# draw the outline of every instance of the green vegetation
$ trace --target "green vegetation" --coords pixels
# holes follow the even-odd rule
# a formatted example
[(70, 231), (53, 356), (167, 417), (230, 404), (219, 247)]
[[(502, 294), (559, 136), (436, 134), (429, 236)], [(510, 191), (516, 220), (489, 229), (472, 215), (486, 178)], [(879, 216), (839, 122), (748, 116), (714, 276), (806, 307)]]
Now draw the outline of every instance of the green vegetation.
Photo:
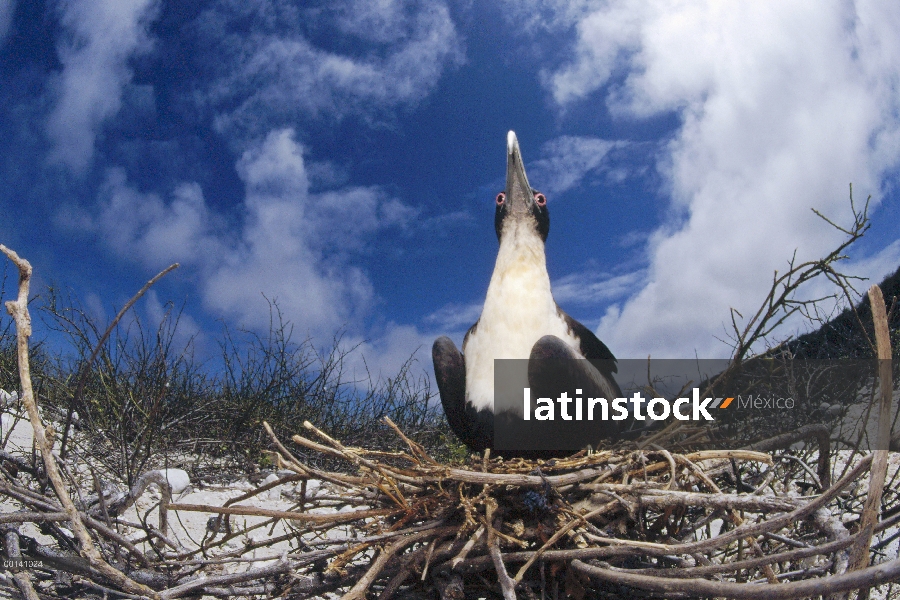
[[(88, 455), (106, 476), (130, 484), (149, 467), (186, 467), (196, 478), (215, 479), (275, 466), (265, 451), (271, 446), (261, 423), (267, 421), (283, 441), (304, 433), (303, 422), (308, 420), (347, 445), (363, 445), (370, 449), (397, 450), (406, 446), (381, 419), (386, 416), (434, 455), (448, 460), (466, 453), (450, 431), (427, 377), (411, 358), (394, 377), (349, 381), (344, 370), (354, 348), (346, 349), (339, 338), (323, 353), (308, 339), (296, 340), (291, 325), (285, 322), (276, 305), (271, 305), (270, 329), (266, 335), (225, 329), (219, 342), (220, 359), (215, 370), (195, 362), (192, 341), (178, 335), (181, 312), (170, 303), (158, 327), (151, 328), (134, 312), (120, 322), (106, 342), (99, 345), (105, 326), (99, 326), (71, 299), (51, 288), (30, 306), (35, 319), (67, 340), (72, 352), (48, 355), (40, 343), (33, 343), (32, 375), (41, 407), (62, 425), (70, 408), (75, 410), (77, 435), (67, 435), (65, 452)], [(15, 330), (8, 318), (0, 332), (0, 388), (19, 389), (15, 355)], [(347, 466), (329, 463), (320, 455), (309, 455), (295, 445), (294, 451), (311, 465), (331, 468)], [(95, 360), (88, 365), (93, 349), (100, 348)]]

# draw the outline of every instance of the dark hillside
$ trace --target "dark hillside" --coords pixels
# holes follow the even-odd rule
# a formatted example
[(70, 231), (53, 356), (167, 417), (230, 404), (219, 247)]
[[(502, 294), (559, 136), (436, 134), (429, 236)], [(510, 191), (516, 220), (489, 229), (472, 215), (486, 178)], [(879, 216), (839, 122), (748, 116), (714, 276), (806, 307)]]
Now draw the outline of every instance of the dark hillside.
[[(874, 358), (874, 333), (870, 303), (867, 294), (856, 307), (856, 314), (852, 309), (847, 309), (817, 330), (801, 336), (787, 344), (787, 348), (797, 358), (820, 359), (851, 358)], [(895, 306), (900, 294), (900, 267), (896, 272), (883, 280), (880, 284), (887, 309), (893, 347), (895, 347), (900, 336), (900, 308)]]

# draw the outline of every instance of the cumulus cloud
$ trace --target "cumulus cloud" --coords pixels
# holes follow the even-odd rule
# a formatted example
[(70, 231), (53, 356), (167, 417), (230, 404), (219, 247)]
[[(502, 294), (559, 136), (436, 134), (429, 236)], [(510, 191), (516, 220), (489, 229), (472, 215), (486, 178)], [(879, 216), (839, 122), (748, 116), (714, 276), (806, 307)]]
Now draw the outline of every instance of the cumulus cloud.
[[(215, 79), (199, 97), (216, 113), (216, 124), (220, 130), (246, 137), (289, 119), (318, 117), (323, 114), (339, 118), (352, 112), (367, 117), (396, 106), (414, 103), (427, 95), (447, 67), (460, 64), (463, 58), (462, 43), (445, 3), (411, 0), (353, 1), (332, 3), (328, 8), (302, 9), (285, 2), (238, 2), (223, 0), (204, 13), (198, 30)], [(352, 54), (316, 41), (338, 38), (357, 42)]]
[(158, 0), (70, 0), (62, 3), (60, 20), (64, 33), (58, 47), (59, 58), (64, 68), (53, 84), (54, 106), (46, 124), (46, 131), (54, 146), (50, 158), (76, 172), (82, 172), (91, 161), (98, 132), (105, 121), (118, 113), (122, 103), (122, 90), (131, 80), (133, 73), (127, 61), (135, 55), (148, 52), (153, 46), (147, 29), (158, 12)]
[(131, 256), (151, 269), (160, 269), (174, 262), (189, 264), (201, 264), (210, 256), (220, 256), (224, 249), (216, 236), (216, 220), (207, 207), (199, 185), (192, 183), (180, 185), (174, 192), (172, 200), (167, 203), (158, 194), (141, 192), (130, 186), (122, 169), (111, 169), (101, 190), (100, 212), (96, 220), (96, 227), (110, 246), (122, 255)]
[[(545, 74), (545, 81), (561, 108), (577, 102), (602, 100), (619, 119), (636, 119), (676, 113), (682, 120), (657, 165), (666, 183), (674, 217), (653, 234), (647, 247), (647, 283), (635, 295), (609, 309), (598, 330), (620, 356), (701, 354), (709, 356), (727, 354), (728, 348), (716, 340), (732, 306), (746, 313), (760, 304), (775, 269), (783, 270), (795, 248), (801, 261), (818, 257), (837, 245), (841, 235), (812, 215), (811, 206), (834, 218), (848, 214), (847, 184), (851, 181), (859, 194), (872, 194), (877, 205), (886, 176), (896, 172), (900, 155), (900, 37), (900, 10), (892, 3), (875, 0), (759, 3), (714, 0), (686, 4), (674, 1), (632, 0), (598, 7), (577, 20), (574, 59)], [(859, 261), (860, 274), (878, 277), (881, 260)]]
[(275, 130), (241, 155), (236, 168), (246, 187), (240, 226), (231, 228), (205, 203), (200, 185), (185, 182), (176, 188), (169, 199), (134, 189), (122, 170), (111, 169), (102, 190), (100, 212), (93, 225), (113, 250), (155, 269), (177, 261), (191, 268), (197, 274), (205, 306), (220, 315), (237, 320), (242, 326), (264, 329), (269, 325), (269, 301), (276, 301), (283, 315), (301, 331), (323, 340), (344, 327), (357, 334), (373, 303), (374, 290), (368, 275), (352, 261), (367, 249), (374, 236), (388, 227), (404, 227), (417, 211), (373, 187), (347, 187), (315, 193), (310, 192), (302, 146), (296, 141), (293, 129)]
[[(347, 339), (361, 340), (387, 364), (409, 349), (384, 345), (426, 338), (408, 325), (393, 325), (378, 332), (366, 331), (366, 321), (377, 301), (371, 280), (359, 260), (385, 228), (403, 228), (419, 217), (420, 210), (389, 196), (380, 187), (348, 185), (349, 175), (337, 162), (307, 162), (296, 132), (312, 122), (358, 115), (363, 121), (388, 117), (392, 109), (414, 105), (434, 88), (442, 73), (464, 61), (463, 44), (445, 3), (425, 0), (341, 0), (317, 7), (280, 0), (214, 0), (187, 29), (196, 45), (196, 74), (190, 95), (240, 157), (236, 165), (246, 193), (237, 214), (217, 215), (197, 183), (183, 183), (170, 193), (143, 191), (119, 169), (109, 169), (100, 193), (99, 215), (73, 205), (62, 206), (55, 220), (68, 229), (93, 230), (115, 251), (154, 270), (177, 260), (190, 269), (209, 311), (248, 327), (265, 329), (269, 322), (268, 301), (276, 301), (285, 318), (318, 340), (328, 339), (338, 330), (348, 331)], [(54, 144), (53, 159), (76, 171), (84, 171), (103, 124), (113, 117), (154, 113), (152, 90), (133, 84), (129, 60), (153, 47), (146, 28), (156, 15), (156, 0), (93, 4), (71, 0), (60, 10), (68, 39), (58, 47), (63, 67), (54, 89), (55, 106), (45, 129)], [(445, 219), (462, 219), (465, 215), (445, 215)], [(438, 217), (424, 220), (430, 227)]]
[[(326, 335), (351, 322), (355, 324), (370, 304), (373, 295), (371, 283), (362, 271), (345, 260), (348, 246), (377, 228), (379, 200), (376, 190), (352, 187), (341, 194), (344, 203), (333, 193), (317, 196), (310, 196), (301, 148), (289, 130), (271, 132), (260, 145), (245, 152), (237, 166), (246, 188), (245, 220), (241, 234), (223, 260), (211, 271), (204, 284), (205, 302), (216, 311), (238, 317), (246, 326), (261, 327), (269, 323), (262, 293), (277, 303), (287, 319), (313, 334)], [(334, 226), (342, 213), (344, 218), (341, 228)]]

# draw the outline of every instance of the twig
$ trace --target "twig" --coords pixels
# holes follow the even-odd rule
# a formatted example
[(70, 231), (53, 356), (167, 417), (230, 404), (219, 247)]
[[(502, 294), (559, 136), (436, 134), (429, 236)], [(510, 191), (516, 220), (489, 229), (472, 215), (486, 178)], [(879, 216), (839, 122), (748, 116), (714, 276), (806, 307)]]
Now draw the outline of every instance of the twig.
[(401, 559), (401, 565), (398, 571), (387, 583), (379, 595), (379, 600), (389, 600), (409, 577), (417, 567), (419, 563), (427, 553), (428, 549), (433, 549), (436, 540), (433, 540), (428, 546), (421, 547), (405, 556)]
[(0, 514), (0, 523), (16, 523), (31, 522), (36, 523), (50, 521), (67, 521), (69, 517), (67, 512), (17, 512), (13, 513)]
[(840, 575), (789, 583), (751, 585), (721, 581), (711, 581), (703, 579), (681, 579), (633, 574), (626, 571), (595, 567), (576, 559), (569, 564), (576, 570), (592, 578), (649, 591), (671, 594), (675, 593), (691, 595), (753, 600), (786, 600), (816, 596), (880, 585), (900, 578), (900, 558), (861, 570), (853, 571)]
[[(365, 594), (369, 587), (375, 580), (379, 573), (383, 570), (387, 563), (394, 555), (405, 547), (431, 534), (431, 532), (426, 531), (410, 535), (400, 539), (385, 547), (362, 578), (353, 586), (349, 592), (342, 597), (342, 600), (365, 600)], [(447, 532), (452, 531), (452, 528), (447, 528)]]
[(823, 424), (809, 424), (801, 427), (797, 430), (778, 435), (768, 439), (757, 442), (747, 447), (747, 449), (765, 452), (788, 447), (800, 440), (815, 437), (818, 444), (818, 455), (817, 474), (823, 490), (831, 486), (830, 451), (830, 430)]
[(782, 458), (794, 461), (797, 464), (807, 473), (812, 477), (814, 482), (819, 490), (823, 490), (822, 484), (817, 474), (802, 459), (798, 457), (791, 454), (783, 454)]
[(790, 511), (802, 506), (803, 502), (797, 498), (778, 496), (764, 496), (744, 494), (735, 494), (719, 493), (713, 494), (644, 488), (623, 489), (631, 486), (603, 484), (586, 484), (581, 487), (589, 490), (618, 492), (624, 495), (634, 497), (640, 505), (659, 509), (677, 506), (687, 507), (692, 506), (710, 508), (721, 508), (756, 511), (771, 512)]
[[(872, 533), (880, 511), (883, 487), (887, 470), (888, 450), (890, 439), (891, 417), (891, 405), (893, 388), (892, 365), (892, 355), (886, 311), (882, 293), (878, 285), (873, 285), (868, 292), (874, 324), (879, 368), (879, 379), (881, 394), (877, 440), (870, 475), (868, 491), (860, 522), (860, 530), (864, 533), (858, 540), (857, 544), (851, 551), (850, 570), (864, 568), (869, 562), (869, 551)], [(860, 591), (859, 600), (863, 600), (868, 597), (868, 589)]]
[(478, 540), (484, 533), (485, 529), (482, 524), (475, 532), (465, 544), (456, 557), (451, 560), (451, 568), (455, 568), (460, 563), (465, 560), (468, 554), (472, 549)]
[(290, 560), (280, 560), (275, 564), (250, 570), (240, 573), (199, 578), (169, 589), (160, 594), (161, 600), (169, 600), (187, 595), (195, 590), (201, 590), (208, 586), (218, 586), (257, 580), (266, 577), (289, 572), (293, 568)]
[(589, 519), (601, 514), (605, 513), (619, 505), (619, 501), (613, 501), (607, 503), (603, 506), (573, 520), (568, 523), (547, 540), (540, 549), (532, 555), (520, 569), (514, 578), (516, 583), (521, 583), (525, 574), (532, 564), (545, 552), (567, 533), (576, 526), (581, 523), (587, 523)]
[(158, 594), (152, 589), (129, 578), (122, 572), (108, 564), (97, 550), (63, 482), (37, 408), (33, 393), (28, 354), (28, 339), (31, 335), (31, 318), (27, 308), (32, 268), (28, 261), (19, 257), (15, 252), (0, 243), (0, 249), (19, 269), (19, 289), (18, 300), (6, 302), (7, 311), (16, 321), (19, 374), (22, 387), (22, 399), (30, 418), (35, 440), (40, 450), (45, 466), (45, 470), (68, 517), (73, 531), (81, 544), (81, 550), (92, 566), (129, 592), (158, 599)]
[(88, 373), (103, 346), (121, 319), (133, 305), (138, 300), (160, 279), (173, 270), (179, 267), (179, 263), (174, 263), (149, 280), (122, 308), (107, 328), (96, 345), (89, 358), (82, 368), (81, 372), (72, 401), (69, 406), (60, 444), (60, 455), (64, 460), (66, 453), (68, 436), (75, 407), (81, 400)]
[(173, 503), (169, 505), (169, 509), (179, 511), (205, 512), (220, 514), (231, 514), (268, 517), (318, 524), (341, 524), (376, 517), (392, 516), (401, 513), (399, 509), (378, 509), (329, 514), (314, 514), (266, 509), (248, 506), (242, 506), (218, 507), (210, 505), (184, 504)]
[(487, 542), (488, 550), (496, 571), (501, 588), (503, 596), (505, 600), (516, 600), (515, 587), (516, 583), (509, 575), (505, 567), (499, 547), (495, 530), (495, 526), (492, 522), (493, 514), (496, 508), (496, 504), (492, 502), (487, 505), (486, 517), (485, 521), (487, 530)]
[[(14, 526), (6, 525), (0, 529), (3, 534), (3, 544), (6, 551), (6, 556), (14, 563), (23, 559), (22, 558), (17, 530)], [(14, 569), (13, 579), (22, 594), (26, 600), (38, 600), (38, 596), (34, 588), (29, 574), (23, 570)]]

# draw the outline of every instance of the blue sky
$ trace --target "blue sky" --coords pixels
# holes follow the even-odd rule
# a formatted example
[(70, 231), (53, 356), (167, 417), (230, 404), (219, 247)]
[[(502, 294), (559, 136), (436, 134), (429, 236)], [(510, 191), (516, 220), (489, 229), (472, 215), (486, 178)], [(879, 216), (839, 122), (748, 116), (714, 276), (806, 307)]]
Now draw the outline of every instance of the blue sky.
[(104, 323), (148, 278), (174, 261), (183, 265), (150, 292), (137, 309), (150, 320), (159, 319), (166, 302), (184, 303), (183, 336), (194, 335), (200, 354), (213, 352), (222, 324), (265, 330), (270, 319), (265, 298), (274, 299), (297, 330), (326, 345), (339, 330), (372, 369), (389, 374), (416, 350), (430, 373), (429, 345), (438, 334), (460, 337), (478, 315), (496, 255), (492, 200), (503, 184), (506, 130), (516, 130), (532, 185), (546, 193), (552, 216), (547, 259), (558, 303), (599, 334), (619, 358), (728, 355), (721, 339), (731, 306), (746, 314), (760, 304), (775, 269), (783, 270), (795, 249), (800, 259), (818, 258), (842, 238), (811, 213), (812, 206), (843, 224), (849, 220), (848, 185), (852, 182), (858, 203), (871, 194), (873, 229), (845, 263), (845, 271), (877, 280), (900, 266), (898, 174), (900, 147), (900, 9), (893, 1), (678, 2), (674, 0), (572, 1), (343, 1), (225, 0), (184, 3), (159, 0), (0, 1), (0, 240), (32, 261), (40, 284), (72, 288), (90, 314)]

